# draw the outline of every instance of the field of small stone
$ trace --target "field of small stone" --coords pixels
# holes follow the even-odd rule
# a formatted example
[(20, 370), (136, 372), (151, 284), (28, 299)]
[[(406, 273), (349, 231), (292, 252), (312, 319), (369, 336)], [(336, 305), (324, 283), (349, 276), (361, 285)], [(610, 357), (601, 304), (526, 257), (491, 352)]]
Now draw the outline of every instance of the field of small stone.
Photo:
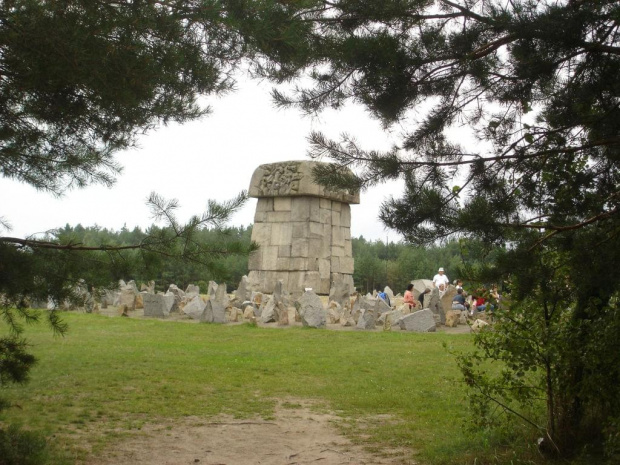
[(504, 463), (515, 446), (521, 456), (528, 455), (526, 444), (502, 442), (482, 431), (470, 434), (464, 426), (468, 419), (464, 387), (453, 359), (443, 345), (464, 351), (471, 350), (471, 336), (467, 334), (319, 330), (299, 328), (254, 327), (247, 324), (223, 325), (156, 320), (135, 316), (128, 318), (70, 312), (63, 315), (70, 328), (66, 337), (56, 337), (44, 326), (29, 327), (26, 334), (39, 361), (28, 384), (10, 387), (4, 394), (17, 406), (5, 412), (2, 422), (16, 422), (47, 435), (54, 452), (54, 463), (110, 464), (115, 463), (181, 464), (186, 463), (340, 463), (431, 464)]

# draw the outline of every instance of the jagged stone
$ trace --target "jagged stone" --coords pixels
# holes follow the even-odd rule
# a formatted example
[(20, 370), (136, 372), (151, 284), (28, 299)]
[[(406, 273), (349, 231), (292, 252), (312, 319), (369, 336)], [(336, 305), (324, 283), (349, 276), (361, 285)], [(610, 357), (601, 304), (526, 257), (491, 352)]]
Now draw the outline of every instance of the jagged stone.
[(261, 321), (264, 323), (269, 323), (276, 322), (278, 318), (276, 307), (276, 302), (272, 295), (266, 302), (264, 306), (261, 306), (260, 315)]
[(319, 297), (311, 290), (305, 292), (299, 300), (300, 307), (299, 308), (299, 314), (301, 318), (302, 325), (305, 327), (321, 328), (325, 328), (326, 324), (326, 312)]
[(432, 332), (436, 331), (436, 326), (432, 311), (428, 309), (423, 309), (402, 317), (395, 322), (400, 326), (401, 330), (420, 332)]
[(393, 310), (388, 312), (383, 313), (378, 317), (377, 322), (378, 325), (385, 325), (385, 321), (388, 320), (390, 326), (395, 325), (398, 320), (405, 315), (399, 310)]
[(183, 307), (183, 312), (187, 315), (192, 319), (200, 320), (204, 311), (206, 305), (199, 296), (195, 296)]
[(368, 330), (375, 329), (376, 324), (377, 316), (376, 310), (372, 309), (362, 308), (359, 317), (356, 327), (357, 329), (361, 329)]
[[(431, 293), (425, 297), (425, 304), (427, 299), (429, 299), (429, 303), (428, 308), (431, 312), (439, 317), (440, 324), (445, 324), (445, 313), (444, 308), (441, 301), (438, 288), (432, 288)], [(430, 298), (428, 297), (430, 294)]]
[(446, 318), (445, 325), (448, 327), (456, 327), (458, 324), (460, 317), (461, 312), (457, 310), (448, 310), (446, 313)]
[(247, 276), (243, 275), (241, 279), (237, 288), (234, 294), (238, 301), (243, 302), (251, 300), (252, 296), (252, 292), (249, 281)]

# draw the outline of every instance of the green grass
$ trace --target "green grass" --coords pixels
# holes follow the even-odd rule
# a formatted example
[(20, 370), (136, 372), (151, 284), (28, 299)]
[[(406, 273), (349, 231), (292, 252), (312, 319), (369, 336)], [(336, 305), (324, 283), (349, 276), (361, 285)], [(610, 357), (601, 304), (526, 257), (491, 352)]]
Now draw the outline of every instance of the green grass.
[(243, 418), (258, 416), (272, 419), (276, 399), (283, 399), (285, 408), (298, 408), (298, 400), (311, 399), (344, 418), (343, 431), (354, 440), (361, 441), (360, 425), (364, 425), (363, 442), (376, 452), (386, 448), (403, 448), (411, 451), (417, 461), (434, 464), (503, 463), (507, 453), (492, 436), (472, 435), (465, 432), (463, 424), (467, 417), (463, 387), (453, 357), (441, 346), (445, 341), (457, 349), (467, 350), (471, 345), (470, 335), (424, 334), (397, 332), (353, 332), (301, 329), (265, 329), (248, 326), (194, 324), (67, 313), (64, 317), (71, 327), (65, 338), (54, 337), (48, 328), (37, 326), (28, 329), (27, 336), (39, 361), (28, 384), (6, 388), (2, 394), (19, 407), (3, 413), (3, 422), (20, 423), (54, 438), (59, 463), (83, 460), (90, 449), (94, 454), (128, 432), (139, 430), (146, 423), (157, 423), (189, 416), (207, 417), (221, 413)]

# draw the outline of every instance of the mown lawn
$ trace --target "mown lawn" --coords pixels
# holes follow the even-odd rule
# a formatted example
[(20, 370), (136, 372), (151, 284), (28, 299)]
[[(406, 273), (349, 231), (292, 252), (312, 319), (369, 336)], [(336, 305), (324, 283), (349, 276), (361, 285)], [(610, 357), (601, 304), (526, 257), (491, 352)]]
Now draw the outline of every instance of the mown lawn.
[[(383, 447), (407, 448), (417, 461), (430, 464), (505, 463), (509, 457), (519, 464), (531, 453), (519, 437), (511, 445), (517, 452), (508, 449), (496, 439), (481, 432), (474, 434), (467, 432), (464, 425), (468, 418), (464, 389), (453, 358), (441, 344), (446, 343), (459, 350), (471, 349), (471, 335), (428, 334), (381, 332), (310, 330), (299, 328), (273, 329), (242, 326), (199, 324), (141, 319), (113, 318), (92, 314), (67, 313), (63, 316), (71, 328), (65, 337), (57, 338), (43, 325), (29, 327), (26, 334), (39, 361), (27, 385), (7, 388), (2, 394), (19, 407), (5, 412), (2, 419), (5, 423), (14, 422), (45, 433), (56, 450), (58, 464), (83, 460), (90, 448), (95, 453), (127, 432), (139, 429), (146, 422), (156, 422), (188, 416), (209, 416), (224, 413), (240, 417), (272, 417), (276, 399), (312, 399), (345, 419), (342, 428), (353, 440), (357, 440), (357, 421), (370, 422), (363, 441), (378, 452)], [(389, 415), (394, 421), (367, 420), (376, 415)]]

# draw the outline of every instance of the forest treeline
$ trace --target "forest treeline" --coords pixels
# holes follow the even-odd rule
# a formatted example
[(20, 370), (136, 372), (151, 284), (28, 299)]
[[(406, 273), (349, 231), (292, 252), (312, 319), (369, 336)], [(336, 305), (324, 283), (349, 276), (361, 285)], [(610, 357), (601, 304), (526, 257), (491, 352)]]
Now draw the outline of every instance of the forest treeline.
[[(403, 293), (407, 284), (413, 279), (431, 279), (442, 266), (451, 280), (459, 278), (467, 282), (472, 267), (479, 268), (493, 260), (493, 253), (477, 242), (453, 240), (427, 248), (415, 247), (401, 242), (370, 240), (361, 237), (352, 239), (353, 254), (355, 262), (354, 283), (358, 290), (368, 292), (388, 286), (396, 293)], [(229, 289), (235, 289), (242, 276), (248, 273), (248, 261), (246, 256), (233, 254), (221, 258), (208, 267), (200, 263), (194, 263), (160, 255), (144, 254), (139, 250), (123, 251), (122, 260), (118, 260), (117, 279), (134, 279), (138, 284), (154, 279), (157, 290), (164, 290), (173, 283), (183, 288), (192, 283), (206, 290), (209, 280), (229, 283)], [(153, 226), (144, 231), (139, 226), (130, 231), (126, 226), (117, 231), (97, 226), (84, 227), (80, 224), (73, 226), (68, 225), (51, 233), (51, 238), (87, 246), (123, 246), (139, 243), (159, 227)], [(216, 244), (228, 241), (238, 241), (249, 244), (251, 240), (252, 226), (238, 226), (221, 230), (205, 229), (196, 232), (195, 239), (206, 244)]]

